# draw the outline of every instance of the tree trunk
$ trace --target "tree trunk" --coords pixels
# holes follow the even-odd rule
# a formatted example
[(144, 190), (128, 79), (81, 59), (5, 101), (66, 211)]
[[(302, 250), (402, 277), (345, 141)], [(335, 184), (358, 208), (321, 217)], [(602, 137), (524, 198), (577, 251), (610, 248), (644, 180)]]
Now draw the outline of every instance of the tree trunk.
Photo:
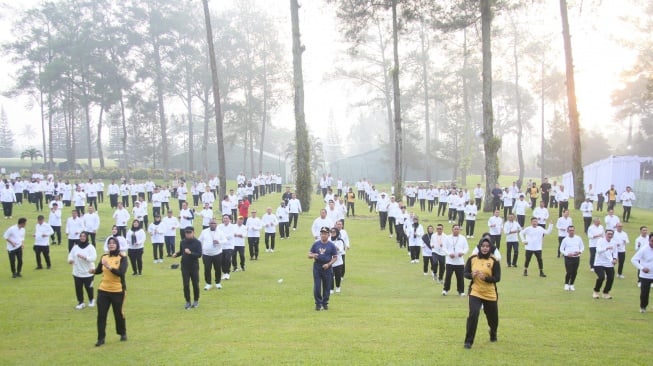
[(384, 78), (384, 99), (386, 108), (388, 133), (390, 150), (389, 156), (394, 157), (395, 150), (394, 141), (395, 141), (394, 136), (393, 113), (392, 104), (391, 81), (388, 76), (388, 73), (386, 68), (387, 62), (385, 55), (385, 43), (384, 43), (382, 30), (379, 22), (377, 22), (377, 26), (379, 37), (379, 48), (381, 55), (381, 72)]
[(90, 104), (90, 97), (88, 94), (88, 88), (85, 76), (82, 75), (82, 82), (81, 84), (83, 89), (82, 92), (84, 100), (83, 104), (84, 104), (85, 121), (86, 129), (86, 141), (87, 155), (88, 175), (91, 179), (93, 175), (92, 152), (91, 129)]
[(515, 94), (517, 114), (517, 147), (519, 170), (519, 182), (523, 181), (524, 175), (524, 162), (522, 142), (522, 137), (523, 129), (521, 111), (521, 93), (519, 83), (519, 59), (517, 49), (519, 35), (517, 34), (517, 30), (513, 22), (513, 34), (514, 38), (513, 47), (513, 55), (515, 71)]
[(189, 62), (187, 60), (186, 69), (186, 83), (187, 105), (188, 127), (188, 165), (190, 173), (195, 170), (194, 163), (194, 141), (193, 137), (194, 133), (193, 128), (192, 101), (192, 86), (191, 82), (192, 78), (192, 74)]
[[(48, 167), (48, 172), (53, 168), (47, 164), (46, 142), (45, 125), (45, 112), (43, 92), (43, 86), (42, 86), (39, 77), (39, 102), (41, 122), (42, 141), (43, 153), (43, 157), (44, 165)], [(38, 69), (39, 75), (42, 75), (41, 65), (39, 61)]]
[[(467, 183), (466, 180), (471, 164), (471, 147), (472, 143), (471, 139), (472, 129), (472, 120), (470, 108), (469, 97), (470, 92), (467, 77), (468, 79), (468, 72), (469, 56), (467, 36), (467, 28), (463, 28), (463, 54), (462, 81), (463, 93), (464, 125), (465, 127), (462, 132), (463, 136), (463, 153), (462, 164), (458, 159), (456, 164), (460, 164), (460, 168), (461, 172), (460, 177), (460, 182), (464, 187)], [(456, 174), (452, 179), (456, 180)]]
[(294, 96), (294, 106), (296, 129), (296, 145), (297, 149), (296, 156), (296, 187), (297, 195), (305, 212), (310, 210), (312, 187), (310, 162), (311, 164), (310, 147), (304, 109), (304, 92), (302, 62), (302, 55), (304, 48), (301, 44), (300, 38), (299, 17), (298, 11), (299, 9), (298, 0), (290, 0), (292, 30), (293, 74)]
[(501, 139), (493, 135), (493, 127), (492, 84), (491, 33), (491, 25), (493, 14), (491, 7), (492, 0), (481, 0), (480, 5), (481, 9), (483, 69), (482, 73), (483, 87), (482, 97), (483, 115), (483, 134), (485, 157), (486, 191), (484, 206), (482, 211), (487, 212), (492, 211), (492, 196), (490, 192), (498, 182), (499, 174), (499, 167), (498, 152), (501, 146)]
[(98, 119), (97, 130), (97, 137), (96, 139), (98, 155), (100, 167), (100, 169), (104, 169), (105, 168), (105, 164), (102, 146), (102, 140), (101, 138), (102, 134), (103, 120), (104, 106), (102, 103), (100, 106), (100, 111)]
[(394, 64), (392, 74), (393, 83), (394, 113), (394, 118), (395, 156), (393, 170), (393, 178), (395, 190), (395, 194), (397, 201), (401, 201), (403, 193), (402, 165), (403, 151), (403, 141), (400, 100), (399, 71), (398, 34), (397, 0), (392, 0), (393, 40), (393, 44)]
[[(263, 69), (264, 73), (263, 86), (263, 117), (262, 121), (261, 128), (259, 147), (259, 153), (258, 164), (259, 170), (263, 170), (263, 150), (265, 139), (265, 135), (267, 122), (268, 112), (268, 97), (269, 99), (268, 91), (267, 68), (267, 51), (265, 42), (264, 41), (263, 60)], [(252, 176), (255, 172), (253, 164), (252, 163)]]
[(424, 106), (425, 136), (426, 143), (425, 146), (425, 155), (426, 159), (425, 163), (426, 167), (426, 178), (430, 183), (432, 178), (431, 163), (431, 137), (430, 133), (431, 131), (429, 115), (429, 99), (428, 68), (428, 42), (425, 29), (426, 25), (423, 18), (420, 25), (421, 51), (422, 75)]
[(205, 87), (204, 94), (204, 131), (202, 143), (202, 170), (203, 176), (208, 177), (208, 141), (209, 129), (210, 111), (209, 107), (210, 107), (209, 97), (210, 89)]
[(157, 99), (159, 117), (161, 129), (160, 134), (161, 132), (161, 158), (163, 173), (163, 179), (167, 181), (168, 161), (168, 149), (167, 126), (164, 103), (164, 98), (163, 74), (161, 62), (160, 49), (159, 40), (152, 34), (153, 53), (155, 66), (155, 83)]
[(121, 111), (122, 135), (121, 141), (122, 145), (123, 154), (122, 159), (122, 168), (125, 170), (126, 176), (129, 180), (129, 172), (127, 160), (127, 124), (126, 120), (125, 107), (123, 97), (123, 93), (122, 88), (119, 88), (120, 98), (119, 97)]
[(209, 7), (208, 6), (208, 0), (203, 0), (203, 4), (207, 37), (208, 48), (211, 71), (213, 95), (215, 112), (216, 128), (217, 141), (218, 161), (219, 197), (223, 197), (226, 192), (226, 172), (223, 127), (223, 116), (221, 110), (219, 83), (215, 53)]
[(577, 108), (573, 62), (573, 58), (569, 25), (567, 11), (567, 4), (566, 0), (560, 0), (560, 7), (563, 31), (563, 37), (565, 53), (567, 97), (570, 128), (570, 133), (572, 149), (572, 173), (574, 185), (574, 207), (579, 210), (581, 203), (585, 201), (584, 182), (584, 173), (582, 164), (581, 145), (579, 121), (579, 116)]

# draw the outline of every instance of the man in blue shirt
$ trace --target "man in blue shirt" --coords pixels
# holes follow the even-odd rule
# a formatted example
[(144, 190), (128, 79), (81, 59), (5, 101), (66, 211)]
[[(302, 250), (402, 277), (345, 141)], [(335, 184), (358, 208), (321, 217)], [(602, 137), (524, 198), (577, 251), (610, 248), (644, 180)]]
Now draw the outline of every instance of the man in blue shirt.
[(329, 239), (330, 228), (324, 226), (320, 228), (320, 239), (313, 244), (308, 254), (308, 258), (314, 260), (313, 271), (314, 287), (315, 311), (328, 310), (328, 304), (330, 293), (332, 287), (333, 275), (332, 264), (337, 260), (337, 248)]

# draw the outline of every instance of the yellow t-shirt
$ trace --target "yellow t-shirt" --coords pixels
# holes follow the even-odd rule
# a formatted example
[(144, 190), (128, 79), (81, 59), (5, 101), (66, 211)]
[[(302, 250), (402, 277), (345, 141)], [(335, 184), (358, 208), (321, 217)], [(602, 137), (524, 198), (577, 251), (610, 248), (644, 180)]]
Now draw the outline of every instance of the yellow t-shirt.
[[(102, 278), (101, 282), (99, 286), (99, 290), (110, 292), (120, 292), (124, 291), (124, 282), (123, 277), (119, 276), (115, 274), (110, 270), (102, 266)], [(109, 266), (112, 268), (119, 269), (121, 266), (121, 261), (127, 259), (122, 254), (117, 256), (112, 256), (108, 254), (104, 254), (101, 258), (106, 258), (109, 262)]]
[[(478, 297), (485, 300), (496, 301), (498, 298), (496, 284), (493, 282), (488, 282), (478, 279), (473, 279), (471, 286), (470, 295)], [(497, 263), (493, 255), (486, 259), (473, 255), (469, 260), (471, 263), (471, 272), (478, 271), (482, 272), (487, 276), (493, 276), (493, 268)]]

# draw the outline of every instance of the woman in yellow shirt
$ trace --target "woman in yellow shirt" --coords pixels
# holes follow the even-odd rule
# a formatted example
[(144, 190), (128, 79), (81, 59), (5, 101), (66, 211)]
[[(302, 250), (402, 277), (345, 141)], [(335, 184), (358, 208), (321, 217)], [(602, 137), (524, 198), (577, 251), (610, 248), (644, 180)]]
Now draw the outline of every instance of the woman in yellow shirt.
[(467, 319), (466, 332), (464, 343), (464, 347), (467, 349), (471, 348), (475, 337), (481, 308), (483, 308), (490, 328), (490, 342), (497, 342), (497, 330), (499, 321), (498, 314), (498, 296), (496, 283), (500, 281), (501, 271), (499, 263), (492, 254), (495, 249), (488, 238), (483, 238), (478, 246), (478, 254), (470, 256), (467, 261), (464, 270), (464, 277), (471, 280), (469, 291), (469, 314)]
[(116, 325), (116, 333), (120, 335), (120, 341), (127, 341), (126, 324), (124, 314), (122, 310), (126, 294), (125, 275), (128, 265), (127, 258), (121, 254), (118, 242), (116, 238), (110, 237), (107, 242), (109, 253), (103, 255), (99, 264), (95, 269), (91, 269), (91, 273), (100, 274), (104, 274), (98, 288), (97, 303), (98, 314), (97, 321), (98, 339), (95, 346), (99, 347), (105, 343), (106, 327), (106, 322), (109, 308), (112, 306)]

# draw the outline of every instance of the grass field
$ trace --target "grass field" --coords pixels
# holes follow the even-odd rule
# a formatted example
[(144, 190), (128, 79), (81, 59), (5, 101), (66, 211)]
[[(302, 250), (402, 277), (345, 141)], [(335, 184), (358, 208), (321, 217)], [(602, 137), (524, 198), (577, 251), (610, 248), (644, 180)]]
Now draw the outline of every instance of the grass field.
[[(207, 364), (217, 362), (232, 365), (316, 365), (320, 364), (375, 365), (491, 364), (496, 365), (530, 364), (535, 365), (652, 365), (653, 361), (650, 339), (653, 334), (653, 312), (639, 314), (639, 292), (635, 284), (636, 269), (628, 262), (633, 253), (632, 244), (628, 249), (624, 280), (615, 280), (612, 300), (595, 300), (591, 297), (595, 276), (587, 267), (588, 252), (583, 256), (575, 292), (563, 292), (564, 267), (562, 259), (556, 259), (556, 233), (546, 237), (543, 263), (549, 278), (523, 277), (521, 268), (503, 268), (502, 281), (498, 284), (500, 321), (497, 343), (489, 343), (485, 319), (482, 314), (473, 350), (463, 349), (468, 299), (455, 296), (440, 296), (442, 287), (422, 273), (422, 265), (410, 264), (405, 250), (400, 250), (387, 233), (379, 231), (377, 216), (366, 211), (363, 202), (356, 202), (359, 216), (345, 221), (353, 245), (347, 256), (347, 273), (342, 293), (331, 296), (330, 311), (314, 312), (311, 266), (306, 254), (311, 244), (310, 226), (320, 207), (318, 196), (314, 196), (313, 209), (301, 215), (298, 231), (292, 232), (289, 240), (278, 240), (276, 253), (261, 253), (260, 261), (247, 263), (247, 271), (234, 273), (221, 290), (202, 291), (199, 308), (185, 311), (179, 270), (170, 270), (171, 258), (166, 258), (165, 264), (153, 264), (148, 240), (143, 277), (127, 276), (128, 293), (125, 308), (129, 341), (121, 343), (113, 328), (113, 316), (109, 314), (106, 345), (96, 349), (96, 309), (75, 310), (74, 286), (65, 246), (52, 248), (53, 269), (36, 271), (31, 239), (26, 240), (23, 278), (12, 280), (6, 255), (0, 257), (0, 334), (0, 365), (135, 364), (146, 365)], [(653, 214), (634, 208), (632, 221), (624, 226), (633, 242), (640, 226), (653, 223)], [(20, 216), (28, 216), (27, 235), (33, 232), (36, 215), (33, 206), (17, 207), (12, 221), (2, 219), (0, 226), (2, 232)], [(110, 231), (111, 213), (107, 201), (100, 208), (102, 237)], [(281, 194), (268, 195), (252, 205), (262, 212), (267, 205), (277, 207)], [(428, 213), (419, 213), (424, 226), (442, 221), (450, 233), (447, 220)], [(476, 239), (486, 229), (487, 213), (477, 219)], [(575, 211), (572, 216), (576, 226), (582, 226), (580, 215)], [(524, 253), (521, 249), (519, 264), (523, 265)]]

